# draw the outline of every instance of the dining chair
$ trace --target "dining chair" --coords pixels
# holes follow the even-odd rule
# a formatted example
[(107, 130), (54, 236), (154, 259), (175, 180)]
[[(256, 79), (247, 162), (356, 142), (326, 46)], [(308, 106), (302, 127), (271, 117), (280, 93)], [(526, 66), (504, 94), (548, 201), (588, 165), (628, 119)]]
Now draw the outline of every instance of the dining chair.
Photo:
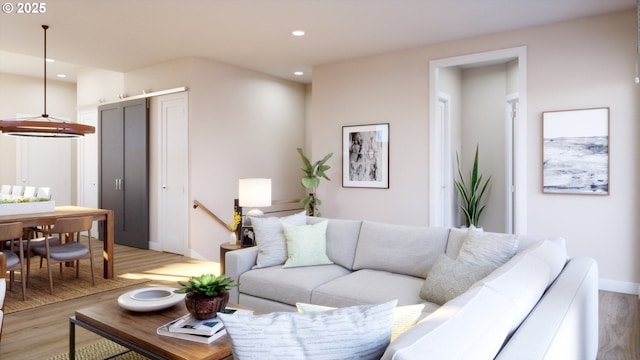
[[(45, 227), (42, 231), (45, 237), (44, 243), (45, 247), (39, 247), (31, 250), (36, 254), (47, 261), (47, 268), (50, 286), (50, 293), (53, 294), (53, 289), (52, 264), (60, 263), (60, 273), (62, 278), (62, 263), (75, 261), (76, 273), (76, 278), (79, 278), (79, 260), (88, 258), (90, 260), (92, 284), (95, 287), (93, 256), (91, 246), (91, 230), (93, 219), (92, 215), (83, 217), (60, 218), (56, 220), (53, 227)], [(80, 236), (83, 232), (87, 232), (88, 246), (80, 242)], [(54, 234), (58, 234), (59, 244), (55, 245), (51, 244), (49, 240)]]
[(1, 185), (0, 190), (0, 199), (10, 199), (11, 197), (11, 186), (9, 185)]
[[(0, 342), (1, 342), (4, 317), (4, 302), (6, 291), (6, 280), (4, 276), (0, 280)], [(0, 252), (0, 273), (5, 275), (6, 269), (6, 259), (4, 253)]]
[(39, 187), (37, 190), (36, 194), (36, 198), (44, 198), (49, 199), (51, 198), (50, 189), (49, 187)]
[(16, 199), (21, 198), (23, 194), (24, 190), (23, 186), (17, 185), (13, 185), (15, 186), (12, 186), (11, 194), (11, 198)]
[[(26, 277), (24, 265), (24, 250), (22, 241), (23, 229), (23, 224), (19, 222), (0, 224), (0, 242), (2, 245), (1, 251), (4, 255), (6, 260), (6, 270), (0, 274), (2, 274), (3, 278), (6, 271), (10, 272), (10, 282), (9, 289), (12, 291), (15, 278), (15, 271), (20, 270), (23, 300), (26, 300)], [(17, 244), (17, 248), (18, 254), (14, 253), (14, 244)]]
[(36, 194), (36, 187), (32, 186), (25, 186), (24, 191), (22, 196), (25, 198), (34, 198)]

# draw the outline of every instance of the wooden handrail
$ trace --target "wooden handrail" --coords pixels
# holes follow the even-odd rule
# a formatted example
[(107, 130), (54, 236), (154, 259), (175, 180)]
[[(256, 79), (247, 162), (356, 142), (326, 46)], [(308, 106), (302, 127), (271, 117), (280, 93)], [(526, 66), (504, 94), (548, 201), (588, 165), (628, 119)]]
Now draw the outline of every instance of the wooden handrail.
[(225, 222), (212, 212), (205, 206), (195, 199), (193, 202), (193, 208), (195, 209), (199, 207), (206, 213), (210, 216), (220, 224), (226, 228), (227, 228), (227, 224)]

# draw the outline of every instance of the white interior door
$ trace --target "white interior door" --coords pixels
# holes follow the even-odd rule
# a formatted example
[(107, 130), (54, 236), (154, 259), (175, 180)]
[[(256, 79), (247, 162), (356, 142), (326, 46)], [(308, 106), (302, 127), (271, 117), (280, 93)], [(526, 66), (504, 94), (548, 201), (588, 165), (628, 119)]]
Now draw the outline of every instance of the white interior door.
[[(42, 187), (50, 187), (51, 198), (55, 201), (56, 206), (65, 205), (71, 205), (71, 151), (72, 145), (76, 140), (69, 139), (17, 137), (16, 142), (16, 185)], [(29, 117), (29, 115), (19, 114), (18, 118), (22, 118)]]
[(182, 92), (152, 98), (151, 115), (151, 146), (153, 150), (151, 154), (151, 178), (150, 182), (151, 194), (151, 236), (150, 247), (159, 250), (184, 255), (188, 253), (188, 144), (188, 93)]
[[(90, 208), (98, 208), (98, 136), (99, 127), (97, 126), (98, 116), (97, 108), (95, 109), (80, 111), (78, 114), (78, 122), (84, 124), (94, 126), (96, 130), (95, 134), (87, 135), (80, 139), (78, 145), (78, 160), (77, 205)], [(99, 229), (95, 221), (92, 230), (92, 236), (97, 238)]]

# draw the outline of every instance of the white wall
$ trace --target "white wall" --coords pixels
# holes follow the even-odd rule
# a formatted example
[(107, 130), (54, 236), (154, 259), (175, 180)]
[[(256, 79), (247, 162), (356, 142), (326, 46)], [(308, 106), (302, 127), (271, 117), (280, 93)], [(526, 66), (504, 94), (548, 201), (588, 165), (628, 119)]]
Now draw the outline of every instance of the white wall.
[[(633, 83), (637, 31), (635, 10), (621, 12), (540, 27), (470, 39), (314, 67), (312, 111), (312, 153), (314, 157), (330, 152), (341, 153), (341, 126), (348, 125), (390, 122), (390, 190), (341, 188), (340, 156), (333, 159), (331, 177), (336, 180), (321, 185), (325, 201), (322, 214), (332, 217), (365, 219), (405, 224), (427, 225), (428, 221), (428, 167), (429, 61), (456, 56), (527, 45), (528, 110), (527, 117), (528, 149), (527, 160), (528, 188), (527, 229), (531, 235), (559, 235), (566, 238), (569, 255), (578, 256), (592, 256), (598, 261), (603, 288), (639, 293), (640, 273), (640, 242), (635, 227), (640, 215), (639, 151), (640, 86)], [(574, 109), (607, 106), (611, 108), (610, 186), (611, 194), (607, 196), (551, 195), (542, 193), (542, 165), (541, 112), (549, 110)]]
[[(30, 77), (4, 73), (0, 73), (0, 119), (15, 119), (17, 114), (30, 114), (41, 115), (44, 110), (44, 86), (42, 78)], [(76, 87), (73, 83), (51, 80), (47, 80), (47, 112), (51, 117), (76, 120)], [(0, 135), (0, 184), (17, 184), (16, 173), (16, 138)], [(70, 190), (75, 186), (75, 157), (71, 161), (71, 172), (64, 178), (73, 180), (69, 191), (73, 203), (76, 193)], [(76, 142), (71, 140), (72, 149), (75, 149)], [(41, 187), (46, 184), (37, 184)]]
[(489, 231), (502, 232), (506, 231), (505, 216), (505, 139), (505, 105), (507, 82), (506, 64), (468, 68), (462, 71), (462, 141), (460, 149), (461, 163), (465, 180), (469, 185), (469, 175), (473, 165), (476, 147), (479, 146), (479, 173), (483, 175), (483, 182), (491, 175), (491, 182), (485, 194), (485, 199), (487, 206), (482, 214), (478, 225)]
[[(193, 75), (190, 90), (190, 185), (191, 199), (199, 201), (227, 222), (232, 219), (233, 199), (237, 197), (238, 179), (244, 177), (266, 177), (272, 179), (272, 196), (274, 200), (300, 198), (303, 192), (300, 183), (300, 161), (295, 149), (304, 145), (304, 86), (235, 67), (196, 58), (193, 63)], [(217, 260), (219, 256), (219, 244), (229, 240), (228, 231), (207, 217), (202, 211), (192, 210), (190, 222), (190, 244), (194, 256)]]
[[(272, 177), (272, 195), (274, 200), (301, 198), (303, 190), (299, 183), (299, 158), (295, 149), (304, 145), (305, 90), (303, 85), (275, 78), (244, 69), (199, 58), (183, 58), (123, 74), (100, 71), (91, 71), (78, 78), (79, 89), (81, 83), (98, 88), (90, 91), (99, 92), (96, 97), (112, 101), (122, 92), (127, 96), (141, 95), (142, 91), (151, 92), (186, 86), (189, 93), (189, 205), (196, 199), (225, 221), (232, 220), (233, 199), (238, 197), (237, 189), (238, 179), (242, 177)], [(219, 245), (229, 240), (228, 231), (199, 209), (189, 208), (189, 239), (190, 257), (219, 261)], [(106, 88), (100, 88), (99, 82), (106, 83)]]

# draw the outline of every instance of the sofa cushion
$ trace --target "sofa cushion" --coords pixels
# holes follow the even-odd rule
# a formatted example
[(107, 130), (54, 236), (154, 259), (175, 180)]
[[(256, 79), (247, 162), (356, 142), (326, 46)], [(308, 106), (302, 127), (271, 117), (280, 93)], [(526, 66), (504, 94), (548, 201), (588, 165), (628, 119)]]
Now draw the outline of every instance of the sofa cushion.
[(555, 238), (548, 240), (539, 240), (523, 251), (547, 263), (550, 270), (547, 286), (551, 284), (562, 270), (566, 264), (567, 258), (566, 248), (564, 246), (564, 239), (560, 238)]
[(514, 311), (514, 306), (512, 301), (494, 290), (486, 287), (475, 287), (452, 300), (421, 321), (399, 337), (389, 345), (382, 358), (384, 360), (447, 359), (493, 359), (500, 349), (507, 335), (513, 321)]
[(316, 224), (310, 225), (293, 225), (285, 223), (282, 224), (287, 246), (287, 259), (283, 267), (287, 268), (293, 267), (321, 265), (334, 264), (327, 256), (326, 251), (326, 232), (328, 221), (323, 221)]
[(428, 272), (438, 256), (444, 252), (449, 232), (448, 228), (393, 225), (373, 222), (363, 221), (357, 246), (353, 268), (354, 270), (369, 269), (385, 271), (417, 277), (426, 278)]
[(282, 227), (282, 222), (295, 225), (304, 225), (306, 222), (304, 211), (300, 213), (281, 218), (275, 217), (251, 217), (251, 221), (254, 231), (256, 244), (258, 248), (258, 253), (255, 268), (260, 268), (283, 264), (287, 258), (286, 243)]
[(468, 290), (475, 282), (485, 277), (495, 269), (491, 266), (468, 263), (452, 259), (449, 256), (442, 254), (431, 269), (420, 291), (420, 297), (427, 301), (442, 305), (452, 299)]
[(263, 360), (276, 359), (316, 359), (320, 360), (325, 359), (379, 359), (389, 344), (395, 300), (383, 304), (365, 305), (344, 308), (321, 312), (297, 313), (293, 312), (278, 312), (262, 315), (240, 315), (218, 314), (231, 340), (233, 356), (236, 360), (257, 359)]
[[(424, 303), (420, 304), (401, 306), (397, 306), (394, 310), (392, 331), (391, 338), (392, 343), (398, 336), (407, 331), (417, 323), (428, 315), (434, 311), (426, 310), (430, 308)], [(305, 312), (326, 311), (335, 309), (334, 307), (330, 307), (304, 303), (297, 303), (296, 306), (299, 312)]]
[(516, 252), (518, 245), (518, 241), (515, 235), (495, 233), (481, 231), (471, 227), (468, 230), (458, 255), (457, 260), (469, 263), (486, 266), (491, 266), (495, 269), (507, 262)]
[(314, 224), (328, 219), (326, 238), (327, 256), (334, 262), (352, 271), (356, 248), (361, 227), (362, 221), (356, 220), (329, 219), (314, 217), (307, 217), (307, 224)]
[(251, 270), (246, 272), (240, 276), (238, 289), (240, 293), (252, 295), (288, 304), (293, 305), (297, 302), (311, 302), (311, 291), (321, 285), (334, 279), (347, 275), (350, 271), (338, 265), (321, 265), (317, 266), (292, 268), (285, 268), (278, 266)]
[(539, 259), (525, 252), (521, 252), (515, 256), (505, 264), (477, 283), (475, 286), (483, 286), (491, 288), (509, 298), (515, 305), (515, 311), (513, 323), (510, 329), (510, 333), (514, 331), (534, 307), (541, 297), (548, 285), (550, 270), (546, 262)]
[(365, 269), (334, 279), (323, 284), (313, 290), (310, 303), (327, 306), (338, 307), (351, 306), (366, 303), (379, 303), (397, 299), (399, 305), (406, 305), (423, 303), (418, 294), (425, 279), (382, 271)]

